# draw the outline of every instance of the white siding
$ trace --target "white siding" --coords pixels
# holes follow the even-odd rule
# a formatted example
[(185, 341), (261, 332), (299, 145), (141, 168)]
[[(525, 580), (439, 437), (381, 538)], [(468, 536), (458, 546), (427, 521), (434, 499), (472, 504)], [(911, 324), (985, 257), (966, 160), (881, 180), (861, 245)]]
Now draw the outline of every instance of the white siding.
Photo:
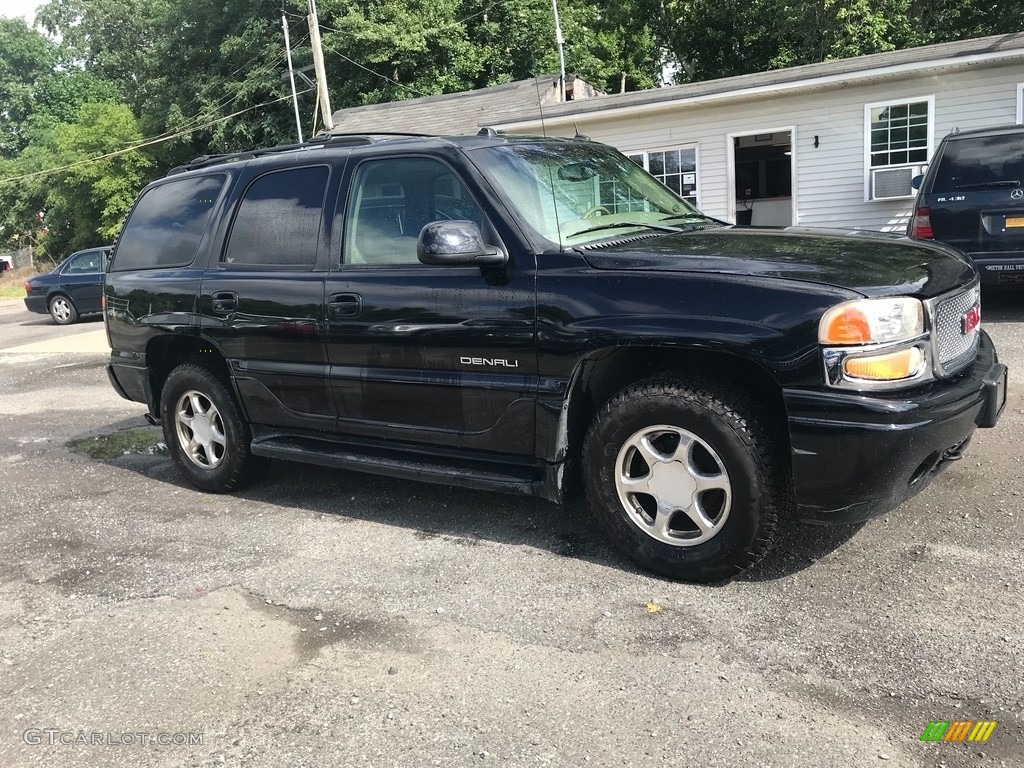
[[(729, 204), (728, 155), (733, 150), (727, 136), (793, 126), (794, 193), (798, 200), (798, 218), (794, 224), (903, 231), (914, 200), (865, 201), (865, 152), (864, 105), (933, 95), (935, 100), (933, 147), (956, 126), (962, 129), (1014, 123), (1017, 117), (1018, 86), (1024, 79), (1024, 65), (1010, 64), (1000, 66), (974, 66), (945, 73), (904, 76), (862, 85), (837, 87), (707, 106), (666, 105), (666, 109), (604, 119), (597, 113), (576, 116), (579, 131), (628, 153), (668, 148), (682, 144), (698, 143), (698, 192), (702, 210), (710, 215), (731, 220), (734, 216)], [(537, 133), (537, 127), (517, 129), (521, 133)], [(814, 148), (814, 136), (819, 138), (819, 148)]]

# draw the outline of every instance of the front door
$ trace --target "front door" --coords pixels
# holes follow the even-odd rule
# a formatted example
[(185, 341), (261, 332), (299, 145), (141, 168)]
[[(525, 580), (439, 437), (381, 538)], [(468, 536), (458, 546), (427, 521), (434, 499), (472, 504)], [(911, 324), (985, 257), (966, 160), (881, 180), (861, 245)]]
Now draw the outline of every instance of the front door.
[(475, 220), (490, 242), (497, 238), (477, 201), (453, 169), (436, 157), (393, 157), (363, 160), (354, 170), (347, 201), (341, 261), (334, 263), (326, 285), (327, 339), (331, 383), (342, 433), (405, 443), (526, 456), (533, 456), (537, 364), (534, 345), (535, 299), (532, 265), (514, 264), (515, 253), (504, 268), (424, 265), (418, 261), (415, 245), (424, 224), (441, 219)]
[(771, 132), (736, 136), (732, 139), (733, 147), (734, 198), (735, 204), (734, 217), (737, 224), (760, 226), (791, 226), (794, 222), (792, 132), (788, 130), (776, 130)]

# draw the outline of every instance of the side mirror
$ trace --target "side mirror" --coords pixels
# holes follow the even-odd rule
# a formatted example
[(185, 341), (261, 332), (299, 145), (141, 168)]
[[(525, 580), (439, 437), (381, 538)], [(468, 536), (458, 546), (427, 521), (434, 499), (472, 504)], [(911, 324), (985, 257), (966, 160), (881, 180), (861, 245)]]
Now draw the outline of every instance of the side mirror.
[(487, 245), (479, 228), (475, 222), (460, 220), (443, 220), (427, 224), (420, 232), (417, 243), (417, 256), (421, 263), (432, 265), (454, 265), (499, 266), (507, 263), (507, 255), (499, 249)]
[(919, 190), (923, 181), (924, 177), (923, 175), (917, 175), (912, 178), (911, 185), (914, 190)]

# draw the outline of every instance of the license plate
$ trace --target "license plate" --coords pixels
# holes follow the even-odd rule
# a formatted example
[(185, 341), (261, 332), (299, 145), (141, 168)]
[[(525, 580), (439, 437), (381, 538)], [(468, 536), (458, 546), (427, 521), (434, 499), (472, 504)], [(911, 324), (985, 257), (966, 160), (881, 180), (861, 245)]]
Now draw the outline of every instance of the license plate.
[(1005, 217), (1005, 227), (1010, 228), (1015, 228), (1024, 227), (1024, 216), (1019, 217)]

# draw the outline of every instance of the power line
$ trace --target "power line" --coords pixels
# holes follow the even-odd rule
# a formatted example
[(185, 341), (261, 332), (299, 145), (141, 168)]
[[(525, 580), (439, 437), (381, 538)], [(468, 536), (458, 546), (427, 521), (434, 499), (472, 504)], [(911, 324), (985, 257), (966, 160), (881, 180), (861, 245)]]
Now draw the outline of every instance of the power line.
[[(202, 125), (177, 132), (169, 136), (158, 136), (135, 145), (94, 157), (81, 160), (62, 166), (13, 177), (0, 178), (0, 183), (14, 182), (68, 170), (91, 163), (108, 159), (139, 150), (145, 147), (165, 142), (228, 120), (255, 109), (272, 105), (291, 98), (290, 94), (273, 100), (251, 106), (233, 113), (216, 119)], [(300, 95), (309, 92), (311, 88), (300, 92)]]
[[(182, 131), (191, 127), (208, 118), (230, 104), (238, 100), (243, 95), (239, 92), (232, 96), (225, 97), (219, 102), (203, 109), (200, 113), (185, 121), (177, 130)], [(285, 60), (285, 54), (281, 53), (274, 60), (251, 71), (250, 74), (268, 73)], [(258, 58), (255, 57), (237, 69), (228, 78), (232, 77)], [(197, 96), (191, 100), (190, 104), (195, 103), (200, 98)], [(308, 35), (300, 39), (297, 44), (304, 42), (308, 37)], [(159, 136), (168, 135), (173, 131), (167, 131)]]
[(327, 50), (372, 75), (405, 89), (422, 96), (427, 96), (438, 95), (426, 93), (415, 88), (388, 77), (377, 72), (344, 55), (332, 48), (325, 46)]

